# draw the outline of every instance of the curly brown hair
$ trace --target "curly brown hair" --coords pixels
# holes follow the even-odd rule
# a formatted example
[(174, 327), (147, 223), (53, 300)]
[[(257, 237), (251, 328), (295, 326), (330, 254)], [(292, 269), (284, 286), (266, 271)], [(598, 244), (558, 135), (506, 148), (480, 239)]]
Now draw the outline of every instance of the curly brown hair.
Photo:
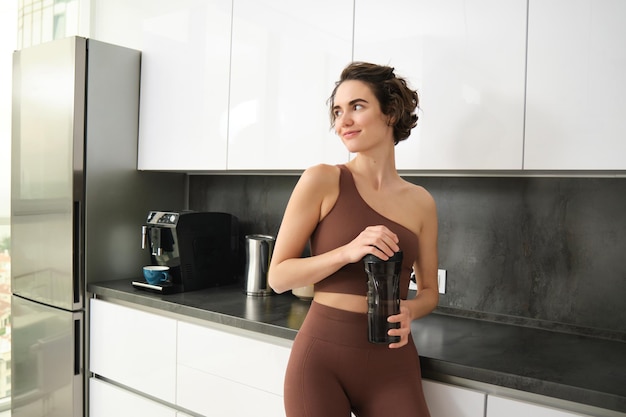
[(379, 102), (382, 113), (389, 117), (393, 125), (394, 145), (408, 138), (412, 129), (417, 126), (418, 116), (415, 112), (419, 104), (418, 93), (409, 87), (405, 79), (395, 75), (393, 67), (385, 66), (364, 62), (353, 62), (343, 69), (339, 80), (336, 84), (329, 99), (331, 127), (334, 127), (336, 118), (333, 111), (335, 94), (338, 88), (344, 81), (355, 80), (363, 82), (368, 85)]

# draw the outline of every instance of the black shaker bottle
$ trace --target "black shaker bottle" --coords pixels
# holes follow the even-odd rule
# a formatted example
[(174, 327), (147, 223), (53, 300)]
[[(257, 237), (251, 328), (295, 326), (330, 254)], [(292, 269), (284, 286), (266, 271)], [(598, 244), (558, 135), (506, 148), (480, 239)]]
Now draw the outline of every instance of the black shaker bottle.
[(387, 333), (389, 329), (395, 328), (399, 328), (399, 323), (389, 323), (387, 320), (389, 316), (399, 314), (400, 310), (400, 291), (399, 286), (402, 258), (403, 256), (401, 250), (385, 261), (374, 255), (366, 255), (363, 259), (368, 279), (368, 290), (367, 294), (368, 308), (368, 317), (369, 341), (373, 343), (383, 343), (388, 344), (400, 341), (400, 336), (389, 336)]

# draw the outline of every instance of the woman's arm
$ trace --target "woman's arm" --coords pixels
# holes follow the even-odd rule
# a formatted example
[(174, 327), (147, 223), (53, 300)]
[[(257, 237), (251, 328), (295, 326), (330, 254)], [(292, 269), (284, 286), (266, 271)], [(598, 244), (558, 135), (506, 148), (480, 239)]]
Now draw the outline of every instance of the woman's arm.
[(414, 270), (418, 289), (417, 296), (411, 300), (407, 300), (407, 305), (411, 312), (411, 320), (420, 318), (432, 312), (437, 306), (439, 299), (437, 272), (438, 272), (438, 250), (437, 246), (438, 226), (435, 201), (430, 197), (424, 204), (425, 219), (419, 237), (419, 246), (418, 257), (414, 265)]
[(290, 289), (313, 284), (333, 272), (340, 267), (341, 260), (329, 257), (320, 260), (320, 257), (310, 258), (302, 258), (302, 254), (307, 243), (322, 215), (322, 210), (331, 193), (333, 176), (338, 182), (338, 174), (333, 174), (333, 167), (318, 165), (305, 170), (295, 187), (287, 205), (276, 241), (271, 260), (268, 276), (269, 285), (277, 292), (281, 293)]
[(391, 348), (400, 347), (406, 344), (410, 335), (410, 327), (411, 321), (427, 315), (435, 309), (439, 300), (437, 273), (438, 265), (438, 251), (437, 247), (438, 225), (435, 201), (429, 194), (425, 192), (425, 196), (420, 199), (420, 212), (423, 217), (422, 227), (418, 236), (419, 240), (418, 256), (414, 265), (414, 270), (418, 289), (417, 296), (413, 299), (401, 301), (401, 314), (390, 317), (390, 322), (401, 322), (401, 329), (390, 330), (390, 334), (402, 336), (400, 342), (390, 345)]

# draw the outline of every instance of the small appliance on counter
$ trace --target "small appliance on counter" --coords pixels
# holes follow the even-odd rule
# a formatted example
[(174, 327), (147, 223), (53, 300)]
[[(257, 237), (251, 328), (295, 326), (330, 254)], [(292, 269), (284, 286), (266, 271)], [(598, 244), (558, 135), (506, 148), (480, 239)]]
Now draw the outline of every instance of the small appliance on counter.
[(247, 295), (258, 296), (265, 296), (272, 295), (273, 291), (268, 284), (268, 272), (275, 241), (275, 237), (261, 234), (254, 234), (245, 236), (246, 242), (246, 278), (245, 291)]
[(234, 284), (237, 279), (237, 263), (239, 256), (239, 223), (237, 217), (227, 213), (215, 212), (173, 211), (150, 211), (142, 228), (142, 248), (148, 250), (150, 265), (169, 266), (169, 280), (158, 284), (150, 284), (144, 280), (133, 281), (132, 285), (138, 288), (150, 290), (161, 293), (174, 293), (198, 290), (215, 286)]

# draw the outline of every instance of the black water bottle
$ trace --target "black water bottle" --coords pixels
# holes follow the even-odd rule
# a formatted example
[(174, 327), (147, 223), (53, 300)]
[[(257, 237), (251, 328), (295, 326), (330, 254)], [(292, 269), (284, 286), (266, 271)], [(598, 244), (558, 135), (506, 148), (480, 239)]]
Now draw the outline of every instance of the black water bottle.
[(395, 253), (392, 257), (385, 261), (374, 255), (366, 255), (363, 259), (368, 279), (368, 290), (367, 294), (368, 308), (368, 315), (369, 341), (373, 343), (381, 343), (388, 344), (400, 341), (400, 336), (388, 336), (388, 330), (394, 328), (399, 328), (399, 323), (389, 323), (387, 320), (389, 316), (399, 314), (400, 310), (400, 289), (399, 285), (402, 261), (402, 252), (400, 251)]

